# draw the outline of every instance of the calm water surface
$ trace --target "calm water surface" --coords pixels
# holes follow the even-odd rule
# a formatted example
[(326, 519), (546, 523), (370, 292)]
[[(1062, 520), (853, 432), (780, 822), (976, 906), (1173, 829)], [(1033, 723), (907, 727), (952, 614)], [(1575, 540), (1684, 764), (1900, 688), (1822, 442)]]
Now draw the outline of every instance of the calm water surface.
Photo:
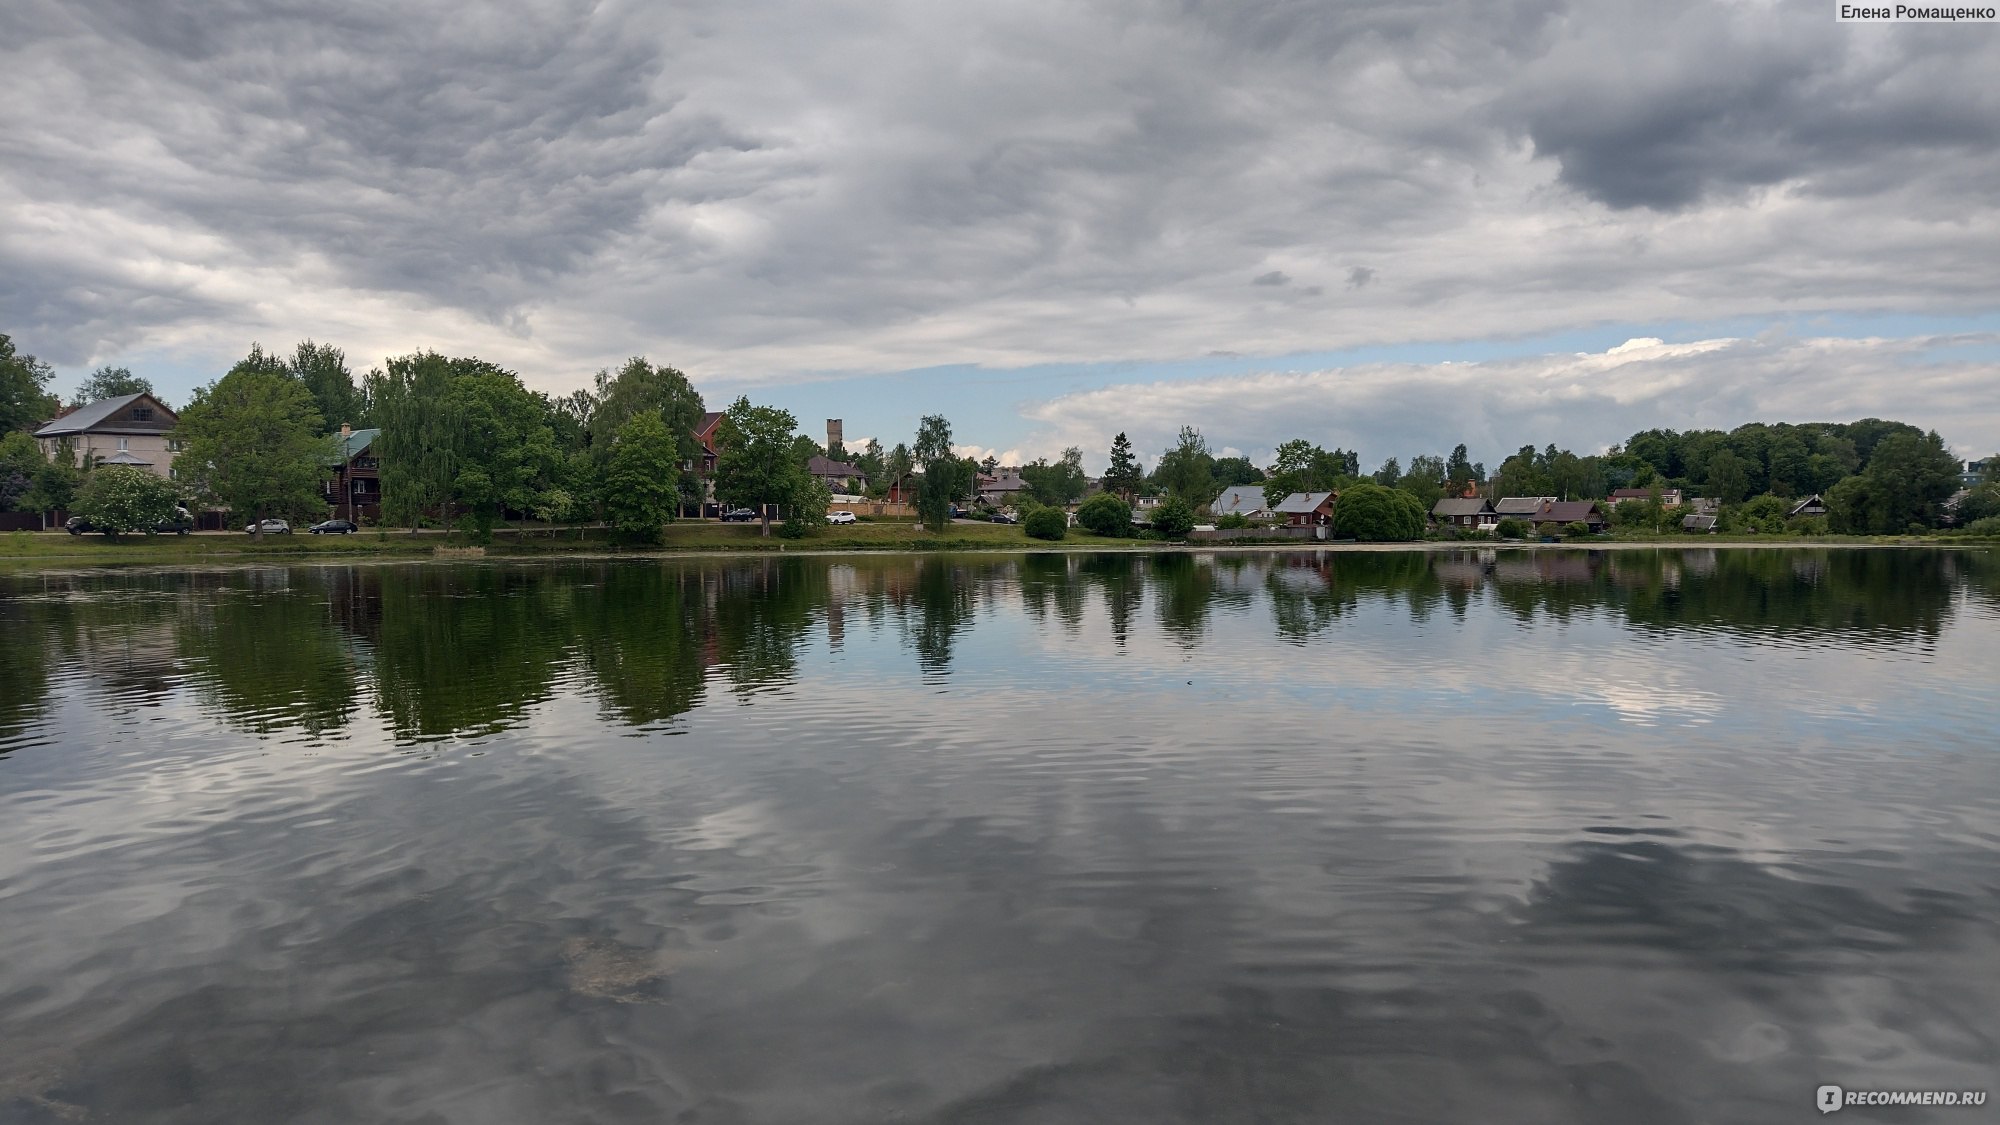
[[(338, 566), (0, 577), (0, 1122), (855, 1122), (1812, 1122), (1814, 1087), (1992, 1089), (2000, 1056), (2000, 557), (1920, 551), (1694, 551), (1661, 553), (1060, 555)], [(1992, 1120), (1988, 1109), (1849, 1110), (1837, 1120)]]

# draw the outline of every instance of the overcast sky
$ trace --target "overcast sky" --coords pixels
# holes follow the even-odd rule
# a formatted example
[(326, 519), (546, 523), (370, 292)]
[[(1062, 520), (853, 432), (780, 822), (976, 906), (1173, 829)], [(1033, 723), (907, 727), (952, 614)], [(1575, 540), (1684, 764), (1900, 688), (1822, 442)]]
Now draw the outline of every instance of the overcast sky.
[(284, 349), (306, 336), (344, 346), (357, 370), (420, 347), (479, 355), (514, 367), (535, 388), (563, 392), (633, 353), (682, 367), (717, 408), (739, 392), (795, 410), (808, 432), (838, 414), (850, 436), (906, 437), (921, 412), (945, 412), (966, 444), (1027, 457), (1080, 443), (1095, 467), (1118, 429), (1151, 454), (1183, 423), (1257, 458), (1293, 435), (1360, 450), (1367, 464), (1467, 443), (1488, 462), (1526, 442), (1598, 448), (1643, 427), (1889, 415), (1935, 427), (1967, 455), (2000, 450), (2000, 25), (1841, 25), (1830, 2), (1567, 3), (1562, 0), (1263, 0), (608, 2), (569, 0), (9, 0), (0, 7), (0, 331), (59, 367), (64, 391), (96, 363), (131, 365), (178, 402), (257, 341)]

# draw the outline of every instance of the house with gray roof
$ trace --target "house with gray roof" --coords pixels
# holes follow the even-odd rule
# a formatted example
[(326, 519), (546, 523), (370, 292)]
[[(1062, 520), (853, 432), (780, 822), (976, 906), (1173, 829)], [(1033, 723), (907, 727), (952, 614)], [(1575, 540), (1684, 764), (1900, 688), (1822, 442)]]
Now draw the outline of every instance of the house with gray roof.
[(1237, 515), (1247, 518), (1261, 518), (1271, 514), (1261, 485), (1237, 485), (1226, 488), (1210, 506), (1210, 511), (1214, 516)]
[(93, 460), (99, 464), (141, 468), (163, 478), (172, 479), (174, 459), (179, 445), (169, 436), (177, 423), (177, 415), (151, 394), (139, 393), (96, 401), (67, 411), (37, 429), (33, 434), (44, 455), (54, 460), (66, 447), (79, 466)]
[(1273, 514), (1283, 517), (1287, 526), (1322, 526), (1330, 524), (1338, 492), (1302, 492), (1290, 494), (1273, 509)]
[(1493, 506), (1496, 517), (1502, 519), (1511, 517), (1531, 522), (1544, 504), (1555, 502), (1557, 498), (1552, 496), (1538, 497), (1505, 497), (1495, 502)]

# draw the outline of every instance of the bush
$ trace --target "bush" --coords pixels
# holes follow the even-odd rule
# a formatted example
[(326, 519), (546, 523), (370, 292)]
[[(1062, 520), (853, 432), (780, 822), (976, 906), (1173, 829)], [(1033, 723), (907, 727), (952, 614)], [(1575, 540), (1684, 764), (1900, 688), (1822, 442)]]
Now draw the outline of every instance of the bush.
[(1109, 537), (1123, 537), (1131, 534), (1131, 509), (1127, 503), (1112, 493), (1101, 493), (1086, 500), (1078, 509), (1076, 514), (1079, 525), (1097, 534)]
[(1247, 529), (1250, 525), (1250, 521), (1243, 515), (1239, 513), (1228, 513), (1218, 518), (1216, 522), (1216, 528), (1226, 530)]
[(1057, 541), (1063, 539), (1067, 530), (1067, 514), (1060, 508), (1050, 506), (1036, 508), (1028, 514), (1023, 522), (1024, 531), (1029, 537), (1049, 541)]
[(1573, 521), (1564, 526), (1563, 531), (1564, 537), (1570, 539), (1583, 539), (1591, 537), (1594, 533), (1588, 524), (1582, 521)]
[(109, 535), (137, 531), (151, 533), (157, 524), (171, 520), (175, 517), (178, 500), (173, 484), (145, 470), (123, 466), (103, 466), (90, 472), (75, 500), (75, 514)]
[(785, 511), (785, 519), (779, 530), (781, 536), (788, 539), (801, 539), (811, 530), (825, 525), (832, 495), (827, 486), (817, 478), (810, 478), (798, 484)]
[(1965, 526), (1963, 530), (1968, 535), (1987, 537), (2000, 537), (2000, 516), (1988, 516), (1973, 521)]
[(1370, 483), (1360, 483), (1341, 493), (1334, 510), (1333, 527), (1335, 531), (1362, 541), (1414, 541), (1423, 537), (1429, 519), (1419, 499), (1407, 492)]
[(1531, 533), (1527, 524), (1520, 520), (1512, 517), (1508, 517), (1499, 521), (1494, 531), (1501, 539), (1510, 540), (1520, 540), (1525, 538)]
[(1197, 515), (1190, 503), (1178, 498), (1169, 498), (1151, 512), (1151, 525), (1164, 539), (1183, 539), (1194, 527)]

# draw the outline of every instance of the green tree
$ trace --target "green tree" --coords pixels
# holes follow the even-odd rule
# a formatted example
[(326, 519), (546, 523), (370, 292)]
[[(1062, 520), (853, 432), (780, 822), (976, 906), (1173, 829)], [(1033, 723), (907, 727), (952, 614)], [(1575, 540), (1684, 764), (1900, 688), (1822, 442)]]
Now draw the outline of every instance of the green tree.
[(1267, 475), (1245, 456), (1217, 458), (1212, 468), (1213, 484), (1217, 489), (1226, 489), (1233, 486), (1262, 483)]
[(952, 453), (951, 442), (952, 432), (949, 422), (942, 415), (927, 415), (921, 419), (913, 452), (918, 469), (923, 475), (915, 505), (921, 522), (932, 532), (942, 532), (949, 522), (952, 506), (963, 497), (973, 481), (966, 462)]
[(253, 342), (251, 350), (245, 357), (234, 364), (228, 373), (233, 374), (250, 372), (281, 376), (291, 376), (296, 377), (288, 362), (278, 354), (265, 352), (259, 343)]
[(1125, 433), (1121, 432), (1115, 436), (1110, 450), (1108, 467), (1100, 481), (1100, 486), (1105, 492), (1115, 494), (1129, 503), (1143, 481), (1143, 470)]
[(1416, 498), (1425, 512), (1429, 512), (1446, 493), (1448, 472), (1446, 459), (1432, 455), (1424, 455), (1412, 458), (1408, 469), (1396, 483), (1396, 487)]
[(1708, 459), (1706, 467), (1706, 489), (1725, 504), (1740, 503), (1750, 492), (1752, 487), (1748, 463), (1726, 448)]
[(1171, 497), (1185, 501), (1191, 507), (1209, 502), (1215, 495), (1213, 476), (1214, 459), (1202, 434), (1192, 426), (1182, 426), (1174, 446), (1164, 452), (1152, 475), (1156, 484)]
[(604, 480), (605, 509), (608, 518), (620, 535), (638, 542), (659, 543), (664, 525), (674, 519), (681, 499), (678, 483), (681, 463), (680, 449), (658, 412), (649, 411), (633, 415), (615, 437)]
[(262, 521), (269, 516), (299, 517), (324, 508), (319, 492), (331, 446), (320, 433), (320, 421), (305, 386), (290, 375), (240, 368), (198, 391), (180, 416), (174, 433), (182, 448), (176, 462), (183, 480), (206, 492), (239, 516), (249, 516), (256, 524), (255, 536), (262, 539)]
[(28, 511), (37, 477), (46, 461), (36, 441), (25, 432), (13, 431), (0, 436), (0, 511)]
[(1495, 535), (1504, 540), (1519, 540), (1527, 537), (1530, 529), (1524, 521), (1513, 517), (1508, 517), (1500, 520), (1495, 528)]
[(1196, 512), (1192, 503), (1177, 495), (1171, 495), (1150, 512), (1151, 528), (1165, 538), (1172, 539), (1184, 538), (1194, 527), (1196, 520)]
[(785, 503), (784, 520), (780, 532), (783, 537), (793, 539), (802, 538), (810, 531), (825, 526), (831, 502), (831, 493), (825, 482), (807, 472), (801, 467), (796, 478), (794, 490)]
[(452, 486), (452, 500), (466, 507), (475, 539), (486, 540), (496, 521), (505, 511), (528, 512), (535, 506), (540, 493), (552, 486), (564, 462), (555, 442), (544, 400), (526, 389), (514, 372), (474, 358), (457, 361), (451, 392), (463, 429), (464, 444)]
[(1333, 529), (1338, 533), (1363, 541), (1410, 541), (1422, 538), (1428, 514), (1414, 495), (1400, 488), (1392, 489), (1371, 483), (1360, 483), (1352, 486), (1341, 493), (1333, 513)]
[(670, 366), (655, 364), (645, 357), (632, 357), (614, 373), (598, 371), (593, 406), (589, 420), (590, 449), (601, 470), (608, 461), (613, 440), (628, 419), (647, 410), (658, 414), (676, 445), (677, 460), (673, 479), (682, 503), (695, 503), (701, 500), (701, 482), (694, 470), (701, 452), (694, 432), (705, 414), (705, 402), (684, 373)]
[(344, 423), (361, 428), (372, 424), (365, 395), (357, 386), (342, 349), (329, 344), (319, 344), (309, 339), (298, 344), (287, 364), (287, 370), (305, 386), (324, 425), (332, 431)]
[(1131, 530), (1131, 508), (1124, 500), (1114, 493), (1107, 491), (1096, 494), (1085, 501), (1077, 508), (1076, 517), (1079, 525), (1099, 535), (1110, 537), (1124, 537), (1129, 535)]
[(1475, 483), (1479, 476), (1479, 467), (1470, 461), (1466, 444), (1460, 443), (1453, 450), (1445, 466), (1445, 492), (1452, 497), (1462, 495), (1471, 484)]
[(1391, 456), (1385, 460), (1381, 466), (1371, 474), (1372, 481), (1385, 487), (1395, 487), (1404, 475), (1398, 458)]
[(134, 394), (154, 394), (150, 381), (131, 372), (128, 367), (100, 366), (83, 379), (75, 391), (73, 401), (82, 404)]
[(725, 412), (718, 431), (719, 456), (715, 476), (716, 494), (726, 506), (753, 507), (760, 512), (762, 536), (769, 537), (772, 507), (788, 503), (801, 487), (804, 470), (795, 458), (793, 440), (797, 424), (795, 416), (781, 408), (752, 405), (746, 397), (739, 397)]
[(1023, 522), (1023, 528), (1026, 535), (1032, 538), (1049, 541), (1059, 541), (1065, 537), (1067, 529), (1067, 518), (1063, 509), (1052, 507), (1042, 507), (1031, 511)]
[(106, 466), (92, 472), (76, 497), (75, 513), (109, 536), (132, 532), (151, 533), (156, 525), (174, 518), (178, 500), (173, 484), (148, 471), (131, 466)]
[(1045, 505), (1066, 506), (1081, 498), (1088, 485), (1087, 476), (1083, 468), (1081, 450), (1075, 447), (1066, 448), (1060, 460), (1052, 464), (1044, 457), (1022, 468), (1021, 476), (1035, 502)]
[(1275, 452), (1274, 464), (1264, 483), (1264, 495), (1268, 506), (1274, 507), (1286, 497), (1298, 492), (1322, 492), (1339, 490), (1352, 478), (1359, 477), (1358, 455), (1342, 450), (1327, 451), (1303, 439), (1294, 439), (1280, 445)]
[(408, 526), (413, 536), (428, 513), (436, 512), (449, 528), (453, 515), (452, 496), (459, 465), (471, 441), (463, 409), (452, 392), (454, 361), (433, 351), (389, 359), (385, 371), (373, 371), (367, 379), (368, 397), (373, 406), (375, 423), (382, 429), (374, 447), (379, 459), (385, 517)]
[(28, 429), (53, 417), (60, 407), (55, 397), (45, 390), (54, 376), (53, 369), (32, 355), (18, 353), (10, 336), (0, 332), (0, 432)]

